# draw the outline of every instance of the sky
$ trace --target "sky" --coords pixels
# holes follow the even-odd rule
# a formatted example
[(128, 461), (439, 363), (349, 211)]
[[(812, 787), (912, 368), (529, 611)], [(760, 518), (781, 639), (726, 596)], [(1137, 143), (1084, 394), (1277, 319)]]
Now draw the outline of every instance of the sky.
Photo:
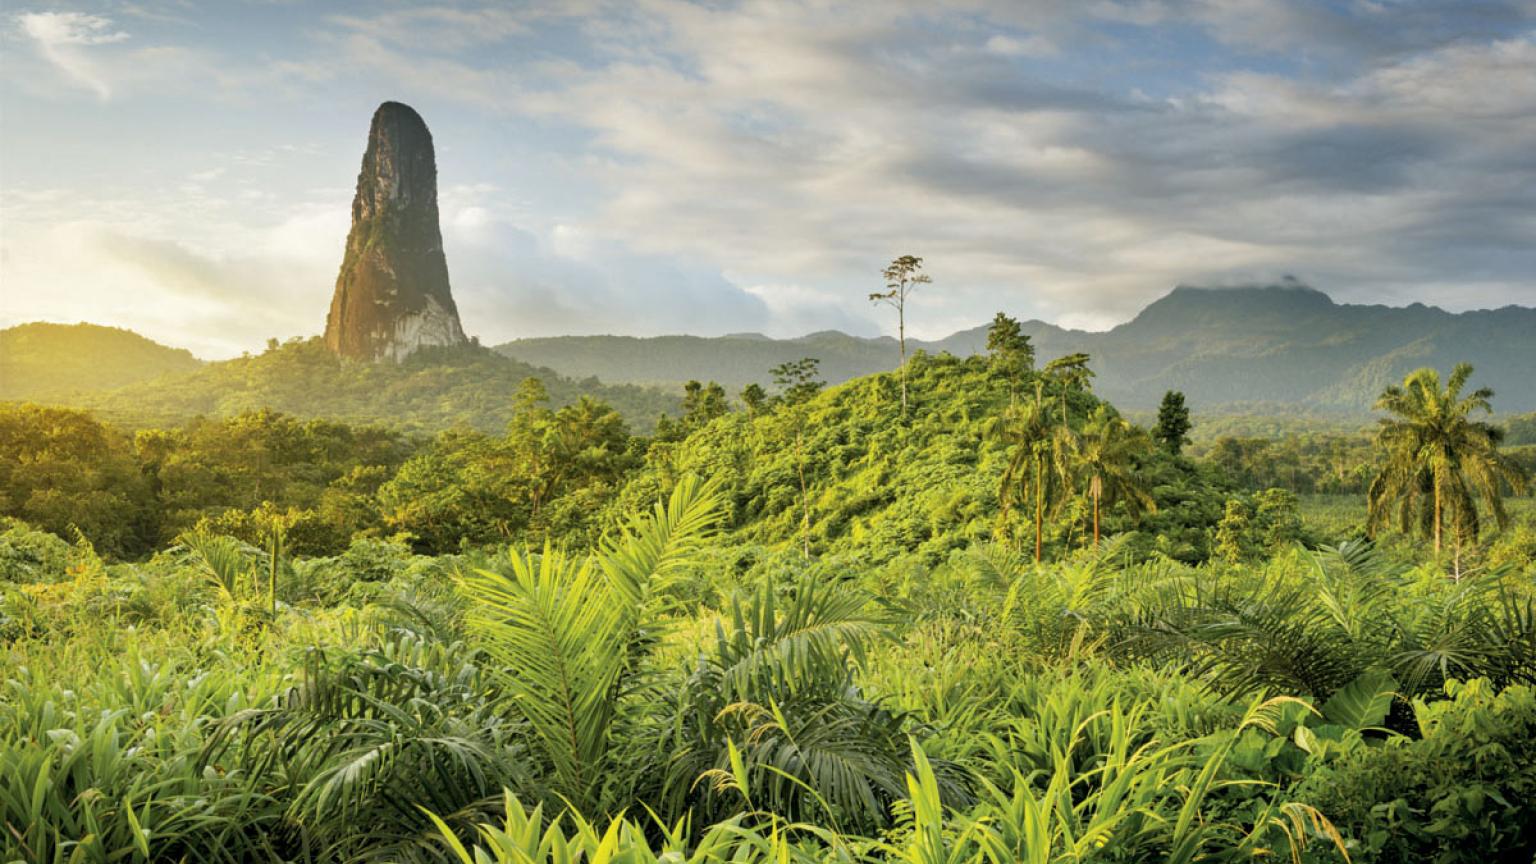
[(1536, 303), (1536, 1), (993, 0), (844, 2), (401, 3), (377, 2), (6, 2), (0, 6), (0, 323), (82, 320), (127, 327), (212, 360), (322, 330), (347, 232), (351, 199), (373, 109), (384, 100), (406, 101), (424, 116), (436, 139), (442, 224), (453, 289), (467, 331), (489, 344), (517, 337), (579, 333), (894, 332), (891, 310), (868, 302), (891, 258), (919, 254), (934, 281), (910, 301), (908, 333), (931, 339), (987, 321), (996, 311), (1088, 329), (1111, 328), (1178, 284), (1245, 284), (1292, 274), (1344, 303), (1433, 304), (1454, 310)]

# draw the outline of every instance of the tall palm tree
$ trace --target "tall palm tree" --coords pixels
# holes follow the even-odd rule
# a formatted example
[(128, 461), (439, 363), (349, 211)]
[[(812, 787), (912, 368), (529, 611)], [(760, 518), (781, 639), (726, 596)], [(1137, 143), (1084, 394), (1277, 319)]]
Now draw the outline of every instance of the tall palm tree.
[(1069, 492), (1071, 477), (1067, 457), (1071, 450), (1067, 428), (1054, 423), (1044, 393), (1042, 379), (1037, 378), (1035, 396), (1032, 401), (1010, 407), (989, 426), (989, 434), (1011, 444), (1011, 453), (1001, 479), (999, 493), (1002, 520), (1006, 521), (1009, 512), (1016, 503), (1032, 504), (1035, 542), (1034, 557), (1037, 563), (1042, 559), (1044, 521), (1048, 511), (1054, 511)]
[(1430, 367), (1409, 374), (1401, 386), (1388, 386), (1374, 406), (1390, 415), (1382, 419), (1376, 440), (1383, 454), (1383, 466), (1370, 486), (1368, 527), (1373, 531), (1390, 522), (1395, 504), (1398, 525), (1407, 532), (1417, 516), (1419, 532), (1433, 535), (1435, 552), (1441, 552), (1443, 528), (1450, 520), (1458, 540), (1477, 537), (1479, 526), (1476, 498), (1481, 497), (1501, 529), (1509, 522), (1501, 497), (1506, 485), (1522, 492), (1527, 479), (1522, 468), (1498, 450), (1503, 431), (1489, 424), (1471, 419), (1473, 412), (1491, 413), (1492, 389), (1480, 388), (1464, 396), (1462, 391), (1474, 370), (1470, 364), (1458, 363), (1442, 389), (1439, 373)]
[(1151, 438), (1146, 432), (1115, 414), (1105, 405), (1099, 405), (1076, 440), (1077, 444), (1074, 460), (1078, 473), (1087, 479), (1087, 495), (1092, 500), (1093, 544), (1096, 549), (1100, 538), (1100, 506), (1123, 502), (1133, 519), (1139, 519), (1143, 512), (1156, 512), (1156, 504), (1135, 470), (1136, 459), (1151, 449)]

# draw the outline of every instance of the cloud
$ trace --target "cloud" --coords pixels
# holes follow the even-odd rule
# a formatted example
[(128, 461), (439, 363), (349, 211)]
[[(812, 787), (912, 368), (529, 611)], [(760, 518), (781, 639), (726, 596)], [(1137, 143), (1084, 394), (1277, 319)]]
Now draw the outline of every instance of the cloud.
[(1226, 44), (1267, 54), (1297, 54), (1355, 66), (1379, 62), (1454, 45), (1497, 40), (1530, 26), (1536, 7), (1520, 0), (1492, 0), (1471, 4), (1457, 0), (1363, 0), (1343, 3), (1330, 0), (1295, 0), (1283, 4), (1261, 0), (1195, 0), (1183, 10), (1190, 19)]
[(267, 337), (313, 332), (316, 316), (323, 321), (325, 300), (303, 290), (313, 267), (288, 255), (273, 256), (264, 249), (242, 254), (200, 250), (179, 242), (99, 222), (83, 221), (7, 232), (1, 271), (7, 284), (4, 318), (11, 322), (22, 320), (89, 321), (130, 327), (164, 343), (187, 348), (205, 358), (228, 357), (257, 346)]
[(508, 203), (504, 191), (487, 183), (448, 187), (440, 195), (441, 220), (454, 294), (467, 328), (491, 344), (517, 337), (558, 333), (586, 334), (619, 332), (646, 335), (681, 331), (713, 335), (748, 326), (762, 329), (772, 323), (768, 307), (758, 296), (737, 286), (717, 270), (640, 252), (610, 239), (591, 236), (583, 224), (530, 218)]
[[(258, 348), (267, 338), (315, 334), (322, 330), (350, 222), (345, 192), (278, 210), (275, 219), (260, 219), (256, 211), (211, 207), (191, 191), (163, 204), (168, 211), (199, 210), (206, 218), (200, 232), (184, 231), (162, 214), (128, 201), (82, 200), (44, 189), (7, 197), (7, 229), (0, 251), (0, 322), (90, 320), (129, 328), (211, 359)], [(493, 183), (447, 185), (440, 192), (441, 223), (454, 294), (467, 330), (488, 344), (549, 332), (662, 334), (680, 329), (709, 335), (747, 328), (792, 335), (774, 327), (768, 304), (711, 269), (640, 253), (608, 240), (589, 240), (580, 224), (546, 225), (523, 215)], [(101, 213), (111, 218), (60, 220), (45, 219), (47, 210), (72, 207)]]
[(1020, 38), (1004, 34), (995, 34), (987, 39), (984, 45), (985, 51), (1007, 57), (1040, 57), (1058, 54), (1058, 49), (1050, 40), (1038, 35), (1031, 35)]
[(423, 6), (390, 10), (370, 16), (338, 15), (331, 20), (350, 30), (396, 46), (425, 48), (435, 53), (452, 54), (475, 46), (502, 41), (512, 36), (528, 32), (527, 19), (533, 17), (525, 10), (497, 7), (471, 9), (436, 6)]
[(115, 30), (110, 19), (78, 12), (30, 12), (17, 15), (16, 20), (22, 32), (34, 41), (44, 57), (78, 84), (92, 91), (103, 101), (111, 98), (111, 88), (84, 48), (121, 42), (129, 38), (126, 32)]
[[(1423, 300), (1453, 307), (1536, 296), (1536, 7), (1530, 3), (1354, 2), (956, 0), (952, 3), (598, 1), (591, 3), (340, 5), (238, 44), (194, 43), (188, 23), (174, 32), (135, 20), (135, 44), (187, 42), (177, 75), (100, 46), (123, 35), (106, 19), (52, 12), (41, 31), (93, 77), (155, 108), (155, 121), (196, 130), (142, 191), (83, 179), (74, 194), (35, 204), (55, 226), (89, 215), (135, 241), (91, 235), (89, 255), (57, 264), (72, 284), (114, 284), (116, 267), (143, 298), (178, 297), (190, 320), (212, 326), (198, 295), (244, 310), (269, 278), (291, 308), (231, 322), (227, 343), (318, 330), (334, 279), (367, 109), (384, 97), (417, 103), (437, 135), (445, 248), (466, 327), (488, 341), (551, 332), (765, 331), (785, 336), (830, 326), (871, 334), (891, 326), (865, 299), (892, 256), (922, 254), (937, 282), (913, 305), (912, 332), (930, 338), (986, 320), (997, 310), (1098, 329), (1124, 320), (1175, 283), (1270, 278), (1293, 271), (1345, 301)], [(208, 158), (206, 145), (226, 123), (244, 157)], [(85, 161), (117, 166), (125, 157), (77, 146)], [(318, 128), (302, 155), (275, 148)], [(7, 250), (26, 259), (22, 235), (8, 229)], [(55, 285), (38, 270), (27, 284), (46, 295)], [(12, 215), (29, 189), (8, 183)], [(26, 124), (73, 143), (50, 124)]]
[[(570, 73), (562, 85), (524, 100), (527, 108), (575, 123), (595, 136), (594, 175), (609, 192), (592, 229), (660, 254), (718, 264), (741, 285), (795, 285), (801, 303), (828, 302), (845, 318), (869, 322), (858, 292), (891, 256), (913, 251), (945, 271), (933, 291), (946, 299), (914, 327), (929, 337), (986, 315), (996, 306), (1103, 326), (1126, 318), (1173, 283), (1303, 269), (1344, 299), (1399, 291), (1404, 237), (1435, 240), (1410, 255), (1424, 284), (1518, 284), (1534, 272), (1528, 220), (1513, 216), (1515, 206), (1531, 207), (1533, 116), (1528, 94), (1536, 79), (1529, 35), (1477, 42), (1523, 19), (1505, 7), (1460, 19), (1447, 7), (1404, 13), (1409, 32), (1377, 37), (1366, 31), (1387, 21), (1369, 10), (1342, 18), (1323, 3), (1281, 10), (1226, 3), (1099, 9), (1095, 14), (1141, 25), (1196, 23), (1241, 46), (1271, 31), (1275, 48), (1313, 36), (1330, 50), (1353, 51), (1353, 69), (1320, 76), (1252, 72), (1243, 66), (1180, 82), (1183, 99), (1155, 100), (1139, 95), (1133, 83), (1088, 85), (1045, 68), (1013, 68), (1018, 51), (990, 7), (976, 10), (980, 25), (953, 25), (942, 13), (874, 14), (858, 9), (748, 4), (723, 9), (657, 2), (651, 50), (624, 49)], [(1451, 233), (1484, 237), (1481, 273), (1464, 272), (1465, 257), (1448, 247)], [(943, 47), (967, 38), (984, 50), (957, 55)], [(1494, 195), (1475, 179), (1496, 175), (1506, 191)], [(1063, 52), (1093, 50), (1058, 33)]]

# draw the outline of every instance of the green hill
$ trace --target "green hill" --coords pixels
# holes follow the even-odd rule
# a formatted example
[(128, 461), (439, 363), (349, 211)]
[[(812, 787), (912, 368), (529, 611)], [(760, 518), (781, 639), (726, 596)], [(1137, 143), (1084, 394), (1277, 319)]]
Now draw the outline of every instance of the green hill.
[[(1014, 398), (1008, 381), (990, 370), (987, 358), (928, 355), (915, 358), (910, 369), (911, 410), (908, 420), (901, 420), (896, 378), (891, 374), (861, 377), (824, 390), (798, 410), (781, 406), (753, 415), (741, 410), (716, 418), (679, 441), (653, 443), (645, 462), (609, 507), (615, 515), (646, 506), (669, 490), (678, 477), (690, 474), (718, 479), (728, 493), (735, 544), (799, 549), (805, 511), (799, 489), (802, 467), (809, 500), (809, 546), (812, 554), (879, 564), (911, 552), (935, 562), (954, 550), (994, 537), (998, 526), (999, 488), (1010, 446), (987, 430)], [(1117, 509), (1105, 514), (1107, 532), (1141, 529), (1143, 543), (1158, 535), (1159, 550), (1193, 560), (1205, 557), (1209, 531), (1233, 487), (1217, 471), (1158, 451), (1149, 454), (1137, 467), (1157, 501), (1160, 513), (1136, 523)], [(1088, 517), (1080, 501), (1052, 520), (1048, 544), (1057, 549), (1083, 544)], [(1102, 401), (1093, 394), (1069, 389), (1064, 397), (1055, 382), (1046, 381), (1044, 392), (1052, 407), (1065, 397), (1074, 428)], [(1022, 521), (1012, 526), (1014, 538), (1030, 530)], [(1032, 392), (1032, 378), (1015, 386)]]
[(511, 416), (512, 396), (521, 380), (532, 376), (543, 379), (555, 406), (571, 403), (582, 395), (592, 395), (616, 407), (637, 429), (650, 429), (659, 413), (676, 410), (679, 398), (658, 390), (632, 385), (609, 386), (595, 380), (576, 381), (476, 346), (422, 349), (400, 363), (361, 363), (336, 357), (318, 337), (288, 342), (260, 354), (207, 364), (188, 374), (137, 383), (111, 391), (80, 394), (66, 401), (70, 406), (90, 409), (105, 419), (127, 426), (162, 426), (199, 416), (228, 416), (265, 407), (299, 417), (328, 419), (356, 424), (383, 424), (407, 431), (435, 431), (460, 425), (489, 431), (501, 429)]
[(129, 330), (84, 323), (72, 325), (36, 322), (0, 330), (0, 400), (56, 400), (80, 393), (111, 389), (163, 376), (189, 372), (201, 367), (201, 362), (186, 350), (164, 346)]
[[(1182, 286), (1147, 307), (1135, 319), (1104, 332), (1069, 331), (1035, 320), (1022, 325), (1042, 359), (1084, 350), (1092, 355), (1096, 391), (1126, 410), (1153, 408), (1165, 389), (1182, 389), (1197, 410), (1290, 413), (1297, 407), (1339, 413), (1365, 413), (1382, 388), (1422, 365), (1449, 368), (1461, 360), (1475, 364), (1481, 381), (1495, 388), (1501, 412), (1536, 411), (1536, 309), (1515, 306), (1456, 314), (1417, 303), (1407, 307), (1337, 304), (1323, 293), (1289, 280), (1277, 285), (1214, 289)], [(862, 339), (833, 331), (777, 341), (753, 334), (710, 338), (585, 336), (518, 340), (496, 347), (501, 353), (572, 375), (594, 375), (604, 380), (674, 384), (689, 379), (716, 380), (733, 390), (753, 381), (765, 383), (770, 366), (804, 356), (821, 358), (823, 374), (834, 383), (894, 367), (897, 354), (894, 339)], [(909, 340), (909, 349), (968, 356), (985, 349), (985, 325), (932, 342)]]

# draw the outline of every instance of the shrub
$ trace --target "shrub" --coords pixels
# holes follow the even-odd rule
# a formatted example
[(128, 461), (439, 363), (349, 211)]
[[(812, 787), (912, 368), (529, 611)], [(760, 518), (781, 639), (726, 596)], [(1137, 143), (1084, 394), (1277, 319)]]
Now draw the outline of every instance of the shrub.
[(1458, 862), (1529, 861), (1536, 852), (1536, 689), (1514, 685), (1497, 693), (1485, 678), (1465, 682), (1447, 682), (1444, 690), (1452, 699), (1433, 703), (1417, 700), (1413, 704), (1423, 738), (1394, 738), (1377, 747), (1354, 750), (1333, 766), (1315, 773), (1296, 792), (1326, 813), (1355, 846), (1353, 857), (1357, 863), (1418, 861), (1451, 864)]

